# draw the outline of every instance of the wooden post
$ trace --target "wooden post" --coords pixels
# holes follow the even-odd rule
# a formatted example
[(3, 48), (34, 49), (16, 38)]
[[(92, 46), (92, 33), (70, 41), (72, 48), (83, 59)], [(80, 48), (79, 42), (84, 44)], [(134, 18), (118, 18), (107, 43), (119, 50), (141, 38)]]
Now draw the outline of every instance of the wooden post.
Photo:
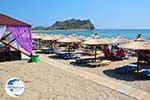
[(10, 34), (11, 36), (11, 31), (10, 33), (3, 37), (1, 38), (3, 39), (7, 38)]
[(140, 64), (139, 59), (139, 51), (137, 51), (137, 75), (139, 72), (139, 68)]
[(16, 40), (17, 39), (14, 39), (9, 42), (8, 43), (6, 46), (11, 44), (12, 42)]
[(11, 45), (10, 44), (10, 43), (5, 40), (0, 40), (0, 42), (1, 42), (6, 45), (7, 45), (12, 48), (16, 50), (18, 50), (22, 53), (29, 57), (30, 57), (32, 56), (27, 53)]
[(71, 56), (71, 55), (70, 51), (71, 53), (70, 48), (70, 43), (67, 45), (69, 46), (68, 49), (69, 56)]
[(97, 46), (94, 46), (95, 50), (95, 61), (96, 63), (97, 53)]

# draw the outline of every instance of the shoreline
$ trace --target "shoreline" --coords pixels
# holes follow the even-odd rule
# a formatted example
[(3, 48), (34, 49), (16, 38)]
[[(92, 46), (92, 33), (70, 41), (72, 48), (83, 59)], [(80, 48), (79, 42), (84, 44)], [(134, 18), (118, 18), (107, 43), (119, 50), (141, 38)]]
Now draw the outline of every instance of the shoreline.
[(99, 30), (150, 30), (150, 29), (141, 29), (143, 28), (139, 29), (133, 29), (135, 28), (131, 29), (133, 28), (129, 29), (121, 29), (117, 28), (119, 29), (115, 29), (107, 28), (109, 29), (105, 28), (107, 29), (103, 28), (105, 29), (101, 28), (103, 29), (94, 29), (90, 30), (86, 29), (59, 29), (45, 30), (33, 30), (32, 28), (32, 31), (66, 31), (64, 30), (70, 31), (68, 30), (72, 31), (70, 30), (74, 31), (75, 30), (76, 31), (77, 30), (81, 31), (80, 30), (86, 31)]
[(137, 30), (131, 29), (130, 30), (124, 29), (97, 29), (95, 30), (90, 30), (92, 31), (88, 30), (46, 30), (48, 31), (42, 30), (34, 30), (32, 31), (33, 35), (35, 33), (52, 34), (62, 34), (67, 35), (68, 33), (75, 34), (78, 36), (80, 36), (78, 35), (88, 37), (93, 33), (98, 33), (99, 36), (103, 38), (106, 37), (110, 37), (108, 38), (115, 37), (118, 35), (119, 35), (125, 38), (129, 39), (133, 39), (135, 38), (137, 34), (142, 34), (142, 35), (146, 40), (150, 40), (150, 31), (149, 29), (143, 30), (137, 29), (139, 30), (135, 29)]

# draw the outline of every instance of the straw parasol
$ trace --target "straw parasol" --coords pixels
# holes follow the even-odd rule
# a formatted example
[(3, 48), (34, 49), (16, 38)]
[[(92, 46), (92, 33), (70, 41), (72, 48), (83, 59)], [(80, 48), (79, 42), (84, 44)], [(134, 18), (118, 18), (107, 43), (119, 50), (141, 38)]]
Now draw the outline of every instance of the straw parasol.
[(104, 40), (97, 37), (96, 38), (94, 37), (90, 39), (82, 43), (86, 45), (94, 46), (95, 50), (95, 60), (96, 62), (97, 50), (97, 46), (100, 45), (104, 45), (109, 43), (105, 41)]
[(44, 36), (38, 34), (32, 34), (32, 39), (40, 39)]
[(57, 40), (61, 38), (62, 38), (62, 36), (56, 35), (49, 35), (47, 36), (42, 38), (42, 40), (53, 41)]
[(62, 38), (57, 41), (58, 42), (63, 43), (67, 43), (69, 47), (68, 48), (68, 52), (70, 56), (70, 49), (71, 43), (81, 43), (82, 41), (80, 38), (72, 36), (68, 36), (63, 38)]
[(48, 44), (52, 49), (55, 44), (55, 41), (62, 38), (62, 36), (60, 35), (55, 35), (51, 34), (53, 35), (45, 35), (45, 36), (41, 38), (44, 42), (46, 44)]
[(71, 36), (67, 36), (69, 37), (65, 37), (63, 38), (58, 40), (58, 42), (67, 43), (79, 43), (83, 41), (79, 38)]
[(137, 69), (137, 73), (139, 69), (139, 52), (142, 50), (146, 50), (144, 51), (149, 50), (150, 50), (150, 42), (145, 40), (144, 39), (140, 34), (139, 34), (135, 40), (131, 42), (124, 44), (120, 45), (119, 48), (122, 48), (131, 50), (135, 50), (137, 52), (138, 56), (137, 61), (137, 67), (138, 65)]
[(137, 38), (133, 41), (125, 44), (120, 45), (119, 47), (121, 48), (133, 50), (137, 51), (144, 50), (150, 50), (150, 41), (143, 40), (145, 39), (141, 36)]
[(83, 43), (83, 44), (90, 45), (104, 45), (109, 43), (104, 40), (99, 38), (92, 38), (84, 42)]
[(129, 40), (124, 38), (125, 37), (119, 36), (116, 37), (112, 39), (111, 39), (109, 43), (112, 44), (116, 44), (119, 43), (117, 44), (121, 43), (125, 43), (129, 42)]

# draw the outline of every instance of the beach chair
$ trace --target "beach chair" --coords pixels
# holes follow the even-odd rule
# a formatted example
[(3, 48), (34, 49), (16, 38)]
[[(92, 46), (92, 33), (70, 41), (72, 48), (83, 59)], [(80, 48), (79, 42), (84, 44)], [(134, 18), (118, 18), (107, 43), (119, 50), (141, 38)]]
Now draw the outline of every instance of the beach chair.
[(139, 76), (143, 79), (150, 79), (150, 69), (146, 69), (142, 71), (139, 73)]
[(53, 49), (53, 52), (51, 53), (56, 54), (62, 54), (62, 50), (57, 48)]
[(134, 72), (137, 68), (137, 65), (133, 64), (128, 64), (130, 65), (122, 66), (124, 67), (115, 68), (115, 71), (120, 74), (125, 74)]
[(79, 58), (83, 55), (75, 53), (72, 53), (68, 54), (70, 53), (66, 53), (61, 57), (64, 59), (72, 59)]
[(107, 60), (102, 60), (101, 62), (101, 66), (103, 66), (111, 64), (111, 61)]
[(136, 56), (136, 55), (135, 51), (128, 50), (127, 52), (128, 56)]
[(93, 67), (99, 67), (101, 65), (101, 61), (96, 61), (98, 62), (91, 62), (87, 63), (88, 66)]
[(40, 44), (36, 42), (33, 42), (32, 45), (33, 50), (36, 50), (40, 49)]
[(42, 53), (48, 54), (52, 52), (54, 50), (50, 48), (44, 48), (40, 50), (42, 51)]
[(36, 39), (32, 40), (32, 42), (33, 45), (32, 46), (33, 50), (37, 50), (41, 49), (43, 45), (42, 44), (42, 43), (40, 39)]
[(76, 61), (76, 63), (81, 64), (87, 64), (89, 62), (93, 62), (95, 60), (92, 58), (84, 58), (86, 59), (77, 58)]
[(90, 62), (86, 64), (89, 66), (96, 67), (109, 65), (111, 62), (108, 60), (100, 60), (102, 61)]

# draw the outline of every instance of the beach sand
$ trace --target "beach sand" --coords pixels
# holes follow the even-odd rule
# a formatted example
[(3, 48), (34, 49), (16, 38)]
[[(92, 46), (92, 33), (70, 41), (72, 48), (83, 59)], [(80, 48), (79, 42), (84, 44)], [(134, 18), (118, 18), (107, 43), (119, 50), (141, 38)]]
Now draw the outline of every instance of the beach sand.
[[(137, 74), (126, 74), (122, 75), (118, 74), (115, 73), (114, 69), (120, 67), (127, 65), (131, 63), (136, 63), (137, 59), (136, 57), (131, 57), (128, 59), (117, 61), (112, 61), (110, 65), (103, 66), (99, 67), (96, 67), (92, 68), (87, 66), (83, 66), (72, 64), (71, 63), (76, 61), (74, 59), (70, 60), (56, 59), (54, 60), (65, 64), (66, 64), (66, 65), (74, 67), (79, 69), (85, 71), (101, 76), (102, 76), (111, 80), (112, 80), (123, 83), (124, 84), (131, 86), (135, 88), (140, 89), (149, 93), (150, 93), (150, 80), (141, 80), (138, 76)], [(54, 55), (48, 55), (44, 54), (44, 56), (51, 58), (49, 59), (54, 59), (50, 57)], [(148, 67), (150, 68), (150, 66), (145, 66)]]
[[(0, 100), (136, 100), (132, 98), (118, 92), (102, 86), (102, 85), (95, 83), (92, 81), (85, 79), (81, 77), (65, 71), (54, 67), (41, 61), (38, 63), (27, 63), (27, 61), (16, 61), (10, 62), (0, 63)], [(17, 98), (10, 97), (6, 92), (4, 88), (5, 88), (5, 84), (8, 79), (13, 77), (18, 77), (22, 79), (25, 85), (25, 90), (22, 96), (21, 96)]]

